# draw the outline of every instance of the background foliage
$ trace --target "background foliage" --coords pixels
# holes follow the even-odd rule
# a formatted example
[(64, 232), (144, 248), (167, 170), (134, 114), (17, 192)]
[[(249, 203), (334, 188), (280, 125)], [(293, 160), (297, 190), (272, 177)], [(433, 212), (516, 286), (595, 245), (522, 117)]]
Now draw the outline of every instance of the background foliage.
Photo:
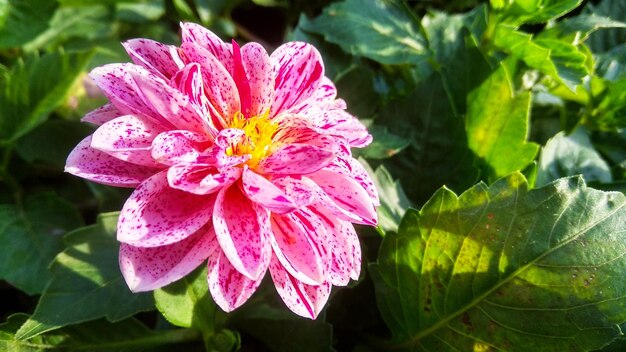
[[(626, 188), (626, 3), (621, 0), (465, 0), (443, 1), (355, 0), (0, 0), (0, 351), (68, 350), (167, 351), (175, 346), (184, 350), (363, 351), (388, 350), (433, 351), (620, 351), (625, 349), (626, 308), (626, 216), (624, 192)], [(327, 75), (335, 82), (350, 111), (367, 124), (375, 142), (363, 150), (355, 150), (375, 178), (382, 200), (379, 229), (359, 228), (365, 257), (362, 278), (347, 288), (335, 288), (326, 310), (314, 321), (297, 318), (285, 308), (267, 281), (243, 308), (226, 315), (211, 302), (202, 267), (187, 277), (153, 293), (131, 294), (123, 282), (117, 264), (116, 219), (128, 191), (92, 184), (62, 173), (66, 156), (76, 143), (93, 130), (78, 118), (105, 101), (85, 75), (91, 68), (110, 62), (129, 61), (119, 42), (140, 36), (176, 45), (180, 20), (200, 23), (227, 39), (260, 42), (270, 51), (289, 39), (313, 43), (324, 56)]]

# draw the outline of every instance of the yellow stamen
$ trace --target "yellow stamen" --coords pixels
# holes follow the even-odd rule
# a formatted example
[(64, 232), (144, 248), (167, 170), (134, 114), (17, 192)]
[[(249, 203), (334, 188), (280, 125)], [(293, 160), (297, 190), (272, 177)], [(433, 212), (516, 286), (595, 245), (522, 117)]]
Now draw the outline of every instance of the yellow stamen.
[(245, 163), (251, 168), (256, 167), (260, 160), (270, 154), (272, 147), (272, 138), (279, 125), (270, 120), (269, 115), (269, 109), (265, 113), (247, 118), (241, 112), (237, 112), (233, 117), (229, 125), (232, 128), (242, 129), (245, 134), (242, 140), (238, 143), (229, 147), (226, 151), (227, 155), (251, 155), (251, 158)]

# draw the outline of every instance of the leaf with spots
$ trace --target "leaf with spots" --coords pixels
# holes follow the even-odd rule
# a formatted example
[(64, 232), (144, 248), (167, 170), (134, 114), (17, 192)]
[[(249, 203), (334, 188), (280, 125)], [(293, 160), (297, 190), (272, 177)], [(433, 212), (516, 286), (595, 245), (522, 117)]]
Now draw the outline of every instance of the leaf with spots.
[(133, 294), (126, 285), (119, 270), (118, 257), (119, 245), (115, 238), (115, 230), (118, 216), (117, 212), (100, 215), (97, 224), (81, 228), (67, 235), (65, 239), (68, 248), (57, 256), (51, 266), (52, 278), (42, 295), (33, 314), (16, 333), (16, 339), (24, 340), (61, 327), (104, 317), (111, 322), (118, 322), (139, 312), (151, 310), (154, 306), (151, 293)]
[(622, 193), (609, 193), (587, 188), (581, 177), (564, 178), (539, 189), (528, 190), (528, 184), (520, 173), (499, 180), (489, 187), (481, 183), (458, 196), (446, 188), (439, 190), (420, 211), (409, 210), (404, 217), (397, 234), (391, 232), (384, 238), (377, 261), (370, 269), (376, 288), (379, 309), (393, 336), (391, 344), (404, 350), (421, 351), (584, 351), (598, 349), (622, 335), (618, 325), (626, 321), (626, 284), (620, 279), (626, 266), (626, 206), (626, 199)]

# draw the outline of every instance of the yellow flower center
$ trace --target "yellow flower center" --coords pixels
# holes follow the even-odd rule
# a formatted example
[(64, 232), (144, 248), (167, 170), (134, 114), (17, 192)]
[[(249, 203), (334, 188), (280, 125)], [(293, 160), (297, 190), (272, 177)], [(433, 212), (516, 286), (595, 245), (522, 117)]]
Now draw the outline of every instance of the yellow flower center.
[(239, 143), (232, 145), (226, 149), (226, 154), (230, 156), (236, 155), (240, 156), (249, 154), (252, 157), (245, 163), (251, 168), (256, 167), (260, 160), (270, 154), (272, 147), (272, 138), (279, 125), (269, 120), (269, 109), (265, 113), (247, 118), (239, 111), (233, 117), (229, 125), (230, 128), (235, 128), (243, 130), (245, 134)]

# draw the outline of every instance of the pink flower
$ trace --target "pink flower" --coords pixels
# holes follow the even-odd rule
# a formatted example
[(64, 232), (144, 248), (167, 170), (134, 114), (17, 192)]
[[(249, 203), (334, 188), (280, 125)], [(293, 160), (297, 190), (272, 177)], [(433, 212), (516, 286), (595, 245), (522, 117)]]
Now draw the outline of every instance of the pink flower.
[(360, 122), (345, 111), (345, 101), (336, 98), (336, 88), (324, 74), (323, 64), (317, 49), (305, 43), (293, 42), (282, 45), (271, 56), (257, 43), (242, 45), (224, 43), (211, 32), (197, 25), (184, 23), (182, 27), (182, 46), (175, 47), (144, 39), (129, 40), (124, 46), (134, 63), (112, 64), (94, 69), (90, 75), (111, 102), (85, 115), (83, 120), (99, 125), (98, 129), (78, 145), (68, 157), (66, 171), (95, 182), (122, 187), (136, 187), (120, 213), (117, 236), (121, 244), (119, 260), (123, 276), (132, 291), (147, 291), (161, 287), (181, 278), (207, 260), (209, 289), (216, 303), (226, 312), (237, 308), (253, 294), (268, 269), (279, 294), (290, 309), (299, 315), (315, 318), (327, 301), (332, 285), (343, 286), (359, 276), (361, 261), (360, 245), (352, 223), (376, 225), (377, 192), (363, 167), (351, 156), (350, 147), (364, 147), (372, 138)]

